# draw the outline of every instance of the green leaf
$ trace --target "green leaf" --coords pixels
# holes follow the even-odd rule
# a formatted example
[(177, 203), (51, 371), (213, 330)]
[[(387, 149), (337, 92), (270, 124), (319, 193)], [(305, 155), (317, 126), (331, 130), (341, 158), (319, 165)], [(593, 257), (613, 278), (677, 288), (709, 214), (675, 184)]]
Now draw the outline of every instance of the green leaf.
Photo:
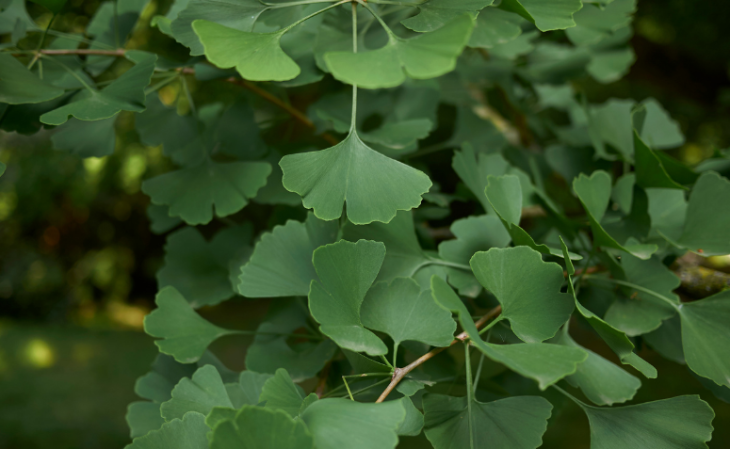
[(588, 399), (596, 405), (611, 405), (631, 400), (641, 386), (640, 380), (606, 359), (592, 351), (577, 344), (566, 332), (557, 338), (555, 342), (563, 345), (581, 348), (588, 353), (588, 358), (578, 366), (576, 373), (565, 378), (570, 384), (581, 389)]
[(685, 139), (678, 123), (672, 119), (668, 113), (655, 98), (648, 98), (638, 106), (637, 111), (643, 110), (643, 119), (641, 124), (636, 123), (636, 110), (634, 113), (634, 120), (637, 131), (639, 131), (642, 141), (646, 142), (652, 149), (665, 149), (678, 147), (684, 143)]
[(468, 264), (472, 256), (478, 251), (486, 251), (493, 247), (500, 248), (506, 247), (512, 239), (496, 215), (482, 215), (480, 216), (472, 216), (452, 222), (450, 230), (456, 239), (440, 242), (438, 249), (440, 257), (446, 260), (464, 264)]
[(597, 43), (608, 37), (615, 31), (619, 29), (630, 25), (636, 10), (636, 0), (615, 0), (605, 7), (600, 7), (592, 5), (586, 5), (573, 16), (576, 26), (566, 30), (566, 33), (571, 42), (577, 45), (589, 45)]
[(64, 5), (66, 4), (66, 0), (30, 0), (34, 3), (39, 4), (45, 7), (51, 11), (51, 12), (56, 13), (60, 12)]
[(252, 372), (254, 371), (245, 371), (241, 372), (237, 383), (225, 383), (227, 392), (232, 403), (233, 407), (237, 409), (245, 405), (257, 405), (260, 403), (259, 398), (266, 382), (273, 377), (271, 374)]
[(1, 162), (0, 163), (0, 176), (2, 176), (5, 172), (7, 167), (5, 163)]
[(594, 106), (588, 111), (589, 119), (589, 130), (593, 144), (599, 157), (610, 160), (615, 160), (615, 156), (608, 154), (605, 145), (609, 145), (621, 154), (625, 160), (631, 160), (633, 153), (633, 135), (634, 129), (631, 114), (634, 104), (633, 100), (610, 99), (602, 105)]
[(488, 183), (488, 175), (502, 176), (509, 170), (509, 163), (499, 154), (485, 154), (480, 152), (476, 152), (471, 144), (463, 144), (460, 152), (455, 150), (452, 162), (452, 166), (454, 170), (475, 196), (480, 202), (486, 212), (491, 213), (493, 209), (484, 193)]
[(582, 5), (581, 0), (503, 0), (500, 6), (504, 10), (516, 13), (535, 24), (540, 31), (546, 31), (569, 28), (577, 25), (573, 19), (573, 14), (581, 9)]
[(168, 236), (165, 248), (165, 265), (157, 272), (157, 278), (160, 289), (172, 285), (196, 308), (206, 305), (215, 305), (234, 296), (234, 287), (231, 282), (230, 273), (230, 265), (251, 253), (250, 243), (252, 231), (250, 226), (229, 227), (217, 233), (209, 243), (195, 228), (187, 227), (173, 233)]
[(234, 67), (243, 78), (255, 81), (284, 81), (296, 78), (301, 72), (299, 66), (281, 48), (280, 41), (282, 36), (287, 30), (286, 28), (274, 33), (254, 33), (235, 29), (216, 23), (204, 20), (194, 20), (192, 26), (204, 48), (205, 54), (210, 62), (219, 67), (225, 69)]
[(512, 397), (485, 403), (474, 400), (469, 411), (467, 397), (456, 397), (437, 394), (427, 394), (423, 400), (425, 416), (425, 434), (435, 449), (459, 449), (478, 448), (511, 449), (533, 449), (542, 445), (542, 436), (547, 428), (547, 421), (551, 414), (552, 406), (545, 398), (530, 396)]
[(638, 132), (634, 130), (634, 149), (635, 163), (636, 183), (643, 188), (654, 188), (687, 189), (673, 180), (671, 178), (667, 172), (658, 156), (646, 145), (640, 137)]
[(368, 290), (377, 276), (385, 255), (385, 246), (378, 242), (361, 240), (356, 243), (342, 241), (321, 247), (314, 251), (313, 261), (319, 280), (312, 280), (309, 295), (309, 305), (312, 316), (320, 325), (321, 331), (335, 341), (340, 347), (357, 352), (365, 352), (371, 355), (387, 354), (387, 348), (377, 336), (363, 327), (360, 315), (361, 305)]
[(190, 0), (185, 7), (171, 23), (171, 31), (175, 39), (182, 44), (190, 48), (192, 57), (204, 54), (204, 49), (193, 29), (193, 21), (199, 19), (215, 23), (236, 30), (250, 32), (259, 17), (268, 7), (258, 0), (241, 0), (237, 1), (225, 0)]
[(343, 204), (347, 203), (347, 215), (349, 220), (356, 224), (365, 224), (375, 221), (388, 222), (394, 218), (398, 210), (409, 210), (418, 206), (421, 201), (421, 196), (429, 190), (432, 184), (427, 175), (411, 167), (391, 159), (370, 148), (361, 141), (357, 133), (352, 132), (340, 143), (328, 149), (285, 156), (280, 163), (283, 173), (283, 183), (285, 188), (302, 196), (302, 202), (305, 208), (313, 208), (315, 216), (324, 220), (333, 220), (342, 216)]
[(304, 410), (300, 416), (313, 436), (316, 449), (391, 449), (398, 444), (398, 438), (396, 432), (405, 418), (405, 412), (401, 401), (392, 401), (381, 403), (361, 403), (339, 398), (327, 398), (315, 402)]
[(573, 188), (587, 212), (594, 238), (594, 245), (617, 249), (627, 252), (643, 260), (650, 258), (652, 253), (656, 252), (657, 246), (653, 244), (641, 244), (621, 245), (605, 231), (600, 222), (604, 215), (611, 197), (611, 178), (605, 171), (597, 170), (589, 177), (583, 174), (573, 180)]
[(113, 117), (108, 119), (88, 122), (75, 119), (71, 119), (56, 131), (51, 138), (55, 149), (61, 150), (65, 150), (84, 158), (89, 157), (101, 157), (109, 155), (114, 152), (116, 142), (115, 125), (116, 118)]
[(541, 342), (553, 337), (557, 331), (570, 317), (574, 308), (574, 302), (570, 296), (560, 292), (564, 279), (562, 269), (558, 264), (542, 262), (541, 254), (525, 246), (505, 249), (493, 248), (486, 252), (477, 252), (469, 262), (476, 277), (482, 285), (496, 297), (502, 306), (501, 318), (508, 319), (514, 333), (522, 340), (529, 343)]
[(244, 406), (235, 415), (235, 419), (222, 421), (215, 426), (210, 443), (210, 449), (257, 449), (261, 448), (292, 449), (313, 449), (313, 439), (306, 426), (301, 420), (295, 420), (282, 411), (252, 406)]
[(263, 386), (259, 399), (259, 403), (264, 403), (264, 407), (277, 410), (282, 410), (292, 417), (298, 416), (299, 411), (306, 396), (302, 388), (294, 383), (285, 369), (278, 369), (273, 377), (269, 378)]
[(730, 332), (727, 325), (730, 319), (730, 292), (726, 291), (702, 300), (681, 304), (680, 313), (682, 333), (682, 345), (688, 366), (697, 374), (710, 379), (719, 385), (730, 387)]
[(468, 41), (474, 22), (473, 16), (463, 14), (447, 23), (435, 31), (404, 40), (387, 28), (388, 40), (386, 45), (376, 50), (356, 53), (341, 51), (326, 53), (324, 58), (329, 70), (335, 78), (345, 83), (368, 89), (374, 89), (395, 87), (403, 83), (407, 77), (418, 79), (426, 79), (438, 77), (453, 70), (456, 65), (456, 59)]
[(166, 423), (158, 430), (154, 430), (145, 435), (135, 439), (132, 444), (127, 445), (124, 449), (208, 449), (207, 432), (210, 430), (205, 423), (205, 416), (196, 412), (189, 412), (181, 419), (174, 419)]
[(198, 165), (163, 174), (142, 183), (142, 191), (151, 197), (152, 202), (157, 205), (165, 205), (170, 207), (169, 216), (180, 216), (185, 222), (192, 225), (209, 223), (213, 218), (213, 208), (217, 217), (224, 217), (239, 211), (248, 204), (248, 200), (256, 195), (257, 191), (266, 184), (266, 180), (271, 171), (270, 164), (263, 162), (240, 162), (218, 163), (207, 159)]
[(706, 172), (701, 175), (690, 194), (685, 221), (682, 233), (678, 243), (689, 250), (706, 256), (730, 254), (730, 206), (730, 202), (715, 200), (719, 198), (730, 198), (730, 181), (714, 172)]
[(396, 349), (405, 340), (422, 342), (432, 346), (441, 347), (449, 346), (454, 336), (456, 325), (449, 312), (445, 310), (436, 303), (428, 290), (422, 292), (417, 282), (409, 278), (396, 278), (389, 282), (380, 282), (376, 284), (369, 290), (361, 307), (361, 318), (363, 325), (371, 329), (386, 333), (393, 339)]
[(705, 442), (710, 440), (713, 428), (711, 423), (715, 415), (711, 407), (697, 396), (679, 396), (673, 398), (624, 407), (596, 407), (587, 405), (571, 397), (586, 412), (591, 428), (591, 449), (613, 449), (617, 448), (636, 449), (672, 447), (692, 449), (708, 448)]
[(495, 0), (427, 0), (417, 6), (420, 13), (401, 22), (404, 26), (418, 32), (428, 32), (436, 30), (455, 18), (465, 13), (475, 13), (484, 8), (492, 4)]
[(144, 90), (149, 83), (155, 67), (157, 56), (152, 54), (140, 52), (143, 56), (138, 59), (136, 65), (101, 90), (97, 90), (89, 86), (73, 96), (72, 101), (61, 107), (41, 115), (40, 120), (43, 124), (60, 125), (64, 123), (72, 116), (80, 120), (91, 121), (106, 119), (114, 116), (121, 111), (141, 112), (145, 110), (145, 95)]
[(257, 330), (257, 334), (253, 343), (246, 350), (246, 366), (252, 370), (265, 373), (273, 373), (279, 368), (284, 368), (296, 381), (314, 377), (334, 355), (337, 348), (331, 340), (309, 343), (297, 342), (293, 345), (286, 343), (290, 337), (271, 334), (276, 333), (288, 334), (307, 327), (309, 315), (301, 303), (296, 300), (287, 300), (283, 299), (272, 303), (267, 316)]
[(172, 398), (161, 405), (161, 414), (165, 420), (170, 421), (176, 418), (181, 418), (191, 411), (206, 415), (215, 407), (233, 407), (220, 375), (216, 368), (211, 365), (205, 365), (197, 370), (190, 378), (185, 377), (176, 385), (171, 394)]
[(159, 429), (165, 422), (160, 413), (160, 404), (146, 401), (138, 401), (129, 404), (125, 418), (130, 430), (130, 438), (136, 438), (145, 435), (151, 431)]
[(492, 48), (498, 45), (507, 43), (515, 39), (523, 33), (520, 24), (523, 20), (519, 16), (495, 7), (489, 7), (482, 10), (477, 17), (475, 25), (468, 44), (469, 47), (484, 48)]
[(386, 248), (386, 254), (377, 281), (390, 281), (398, 277), (411, 277), (421, 268), (429, 263), (429, 258), (422, 249), (416, 234), (413, 221), (413, 214), (408, 211), (398, 211), (393, 219), (387, 223), (375, 222), (365, 225), (358, 226), (348, 222), (343, 229), (343, 238), (349, 241), (355, 242), (361, 239), (382, 242)]
[(578, 365), (586, 359), (588, 355), (583, 349), (550, 344), (534, 343), (498, 345), (487, 343), (480, 338), (479, 333), (466, 307), (445, 281), (437, 276), (432, 276), (431, 281), (431, 289), (434, 299), (445, 308), (458, 314), (460, 324), (469, 337), (472, 344), (492, 360), (501, 363), (521, 375), (536, 380), (541, 391), (566, 376), (575, 373)]
[(153, 310), (144, 320), (145, 332), (151, 336), (164, 339), (155, 342), (161, 352), (171, 355), (181, 363), (191, 363), (197, 361), (203, 354), (210, 343), (222, 336), (235, 333), (212, 324), (198, 315), (184, 297), (174, 287), (164, 287), (158, 294), (156, 298), (157, 309)]
[(285, 225), (275, 226), (271, 232), (264, 234), (256, 245), (250, 259), (241, 269), (240, 282), (238, 286), (239, 292), (244, 296), (253, 298), (264, 297), (302, 296), (308, 295), (311, 281), (318, 277), (312, 262), (313, 251), (319, 247), (335, 241), (337, 237), (338, 227), (336, 222), (326, 222), (318, 219), (313, 214), (309, 213), (305, 222), (287, 221)]
[(40, 103), (59, 97), (64, 94), (64, 90), (43, 81), (30, 72), (27, 68), (16, 59), (9, 54), (5, 53), (0, 54), (0, 103), (15, 104)]

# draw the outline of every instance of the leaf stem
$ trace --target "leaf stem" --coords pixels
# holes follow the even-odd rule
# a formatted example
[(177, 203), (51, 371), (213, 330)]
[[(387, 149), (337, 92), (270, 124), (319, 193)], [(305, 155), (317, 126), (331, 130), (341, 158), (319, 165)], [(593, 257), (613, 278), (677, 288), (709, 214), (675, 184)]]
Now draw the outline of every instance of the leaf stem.
[(175, 74), (166, 78), (145, 90), (145, 96), (156, 91), (180, 77), (180, 73), (175, 73)]
[(480, 335), (488, 331), (495, 325), (501, 321), (503, 317), (501, 314), (499, 317), (498, 317), (494, 320), (488, 325), (479, 331), (479, 335)]
[(297, 6), (314, 4), (327, 3), (333, 3), (339, 0), (303, 0), (301, 1), (297, 1), (282, 3), (275, 3), (261, 2), (269, 9), (277, 9)]
[(438, 265), (443, 266), (460, 269), (468, 271), (472, 271), (470, 266), (468, 265), (445, 261), (441, 259), (433, 258), (429, 258), (428, 264)]
[[(357, 104), (357, 85), (353, 84), (352, 89), (352, 107), (351, 122), (350, 133), (356, 132)], [(357, 3), (352, 2), (352, 21), (353, 53), (357, 53)]]
[(340, 0), (340, 1), (315, 12), (298, 20), (290, 25), (286, 27), (281, 29), (279, 32), (283, 34), (289, 31), (298, 25), (318, 15), (336, 7), (351, 1), (352, 0)]
[(389, 40), (392, 41), (397, 37), (392, 30), (383, 20), (365, 1), (361, 0), (355, 0), (367, 9), (378, 21), (385, 30), (389, 36)]
[(38, 59), (40, 58), (39, 52), (43, 46), (44, 42), (49, 30), (58, 14), (57, 12), (54, 12), (48, 24), (42, 34), (37, 46), (36, 50), (35, 55), (27, 67), (30, 70)]
[(630, 282), (609, 278), (599, 277), (601, 276), (586, 275), (585, 278), (590, 279), (611, 283), (618, 285), (625, 286), (633, 289), (647, 294), (663, 301), (677, 310), (680, 310), (680, 306), (670, 299), (658, 293), (636, 284)]
[(354, 398), (348, 384), (345, 376), (342, 376), (343, 381), (346, 389), (351, 400), (354, 402)]
[(475, 396), (477, 389), (480, 377), (482, 370), (485, 357), (484, 353), (481, 353), (480, 359), (474, 379), (473, 392)]
[(63, 68), (72, 76), (78, 81), (89, 91), (93, 94), (96, 94), (97, 91), (92, 87), (87, 84), (84, 80), (69, 67), (65, 64), (55, 59), (42, 55), (40, 56), (44, 58), (57, 64)]
[(426, 2), (427, 0), (412, 2), (393, 1), (389, 0), (368, 0), (369, 3), (387, 5), (394, 5), (403, 6), (416, 7)]
[(466, 383), (467, 396), (468, 426), (469, 432), (470, 448), (474, 448), (474, 441), (472, 425), (472, 412), (473, 390), (470, 351), (470, 344), (467, 342), (464, 343), (465, 353)]
[[(423, 355), (405, 367), (401, 368), (394, 368), (393, 376), (390, 383), (375, 403), (382, 403), (402, 379), (408, 374), (416, 368), (456, 343), (466, 341), (469, 337), (466, 332), (462, 332), (451, 342), (449, 346), (436, 348)], [(489, 311), (477, 321), (475, 323), (476, 328), (478, 329), (485, 325), (486, 322), (500, 314), (502, 310), (502, 306), (497, 306)]]
[(393, 366), (384, 355), (380, 355), (380, 357), (387, 366), (392, 369), (394, 368), (394, 364)]

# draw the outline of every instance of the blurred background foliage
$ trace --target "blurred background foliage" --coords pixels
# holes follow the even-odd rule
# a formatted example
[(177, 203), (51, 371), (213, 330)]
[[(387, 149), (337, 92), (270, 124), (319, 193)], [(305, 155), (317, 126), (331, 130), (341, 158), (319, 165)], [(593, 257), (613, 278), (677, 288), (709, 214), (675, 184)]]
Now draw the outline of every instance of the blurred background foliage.
[[(130, 113), (123, 113), (116, 123), (116, 150), (112, 156), (84, 159), (52, 148), (48, 130), (29, 137), (13, 133), (0, 133), (0, 160), (9, 166), (0, 180), (0, 448), (120, 448), (129, 440), (124, 418), (126, 405), (134, 399), (134, 379), (147, 370), (157, 350), (140, 330), (158, 289), (154, 274), (162, 264), (165, 237), (151, 232), (147, 215), (148, 199), (140, 190), (141, 180), (170, 168), (160, 149), (141, 145)], [(627, 77), (606, 86), (587, 77), (574, 82), (593, 104), (613, 97), (637, 99), (656, 97), (682, 126), (687, 142), (671, 154), (690, 165), (699, 165), (730, 144), (730, 31), (727, 25), (730, 2), (699, 2), (691, 0), (639, 0), (632, 44), (638, 58)], [(697, 381), (685, 368), (652, 354), (642, 354), (663, 373), (658, 379), (646, 382), (639, 395), (649, 398), (666, 397), (696, 391)], [(184, 60), (180, 47), (149, 24), (152, 16), (168, 9), (169, 0), (152, 0), (146, 7), (128, 45)], [(546, 435), (545, 447), (588, 448), (588, 428), (577, 408), (566, 407)], [(221, 323), (229, 321), (232, 328), (253, 329), (266, 310), (266, 301), (232, 301), (203, 312)], [(101, 2), (72, 0), (56, 20), (53, 29), (81, 34)], [(271, 219), (271, 207), (252, 204), (243, 213), (260, 230), (302, 214), (300, 209), (280, 207)], [(720, 424), (730, 422), (730, 408), (708, 393), (702, 396), (716, 409), (715, 433), (711, 447), (730, 447), (730, 429)], [(243, 369), (243, 350), (248, 342), (243, 336), (216, 343), (212, 349), (233, 369)], [(312, 133), (284, 117), (276, 117), (268, 133), (316, 140)], [(289, 100), (303, 111), (319, 94), (317, 85), (288, 90)], [(160, 99), (167, 104), (177, 101), (181, 113), (189, 107), (177, 83), (160, 89)], [(201, 92), (193, 82), (192, 93), (212, 99), (242, 90), (222, 82)], [(29, 2), (29, 14), (43, 27), (52, 17), (44, 8)], [(439, 110), (441, 124), (453, 123), (453, 110)], [(435, 160), (449, 167), (451, 152), (442, 152)], [(718, 267), (730, 273), (725, 260), (717, 260)], [(206, 233), (216, 229), (215, 222), (202, 229)], [(403, 445), (418, 447), (417, 440)]]

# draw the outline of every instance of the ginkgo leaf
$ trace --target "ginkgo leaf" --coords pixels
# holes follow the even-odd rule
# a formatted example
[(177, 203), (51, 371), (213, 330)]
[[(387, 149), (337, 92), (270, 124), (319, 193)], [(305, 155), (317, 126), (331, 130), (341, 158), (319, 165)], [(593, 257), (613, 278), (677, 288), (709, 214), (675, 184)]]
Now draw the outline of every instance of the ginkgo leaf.
[(307, 426), (314, 439), (315, 447), (321, 449), (394, 449), (398, 442), (397, 431), (405, 418), (405, 411), (401, 401), (390, 401), (382, 403), (361, 403), (339, 398), (327, 398), (314, 402), (301, 413), (300, 418)]
[[(510, 236), (514, 246), (524, 245), (542, 254), (563, 257), (563, 252), (559, 249), (542, 244), (537, 244), (531, 236), (519, 226), (522, 212), (522, 188), (520, 179), (514, 175), (506, 175), (498, 177), (489, 174), (484, 192), (492, 209), (500, 219)], [(574, 260), (581, 260), (583, 256), (568, 252), (569, 257)]]
[(309, 213), (305, 222), (288, 221), (283, 225), (275, 226), (271, 232), (264, 234), (256, 245), (250, 259), (241, 269), (238, 288), (240, 294), (250, 298), (267, 297), (300, 296), (308, 295), (311, 281), (318, 278), (312, 262), (312, 253), (319, 247), (336, 241), (338, 230), (337, 222), (326, 222), (318, 219), (313, 214)]
[(59, 97), (64, 94), (64, 90), (48, 83), (38, 78), (16, 59), (9, 54), (4, 53), (0, 55), (0, 103), (15, 104), (39, 103)]
[(248, 32), (252, 31), (255, 22), (268, 7), (259, 0), (240, 0), (236, 1), (226, 0), (190, 0), (186, 5), (183, 10), (179, 12), (176, 19), (171, 22), (170, 29), (175, 39), (182, 44), (190, 48), (192, 57), (204, 54), (204, 49), (193, 29), (192, 22), (199, 19), (215, 23), (236, 30)]
[(109, 155), (114, 152), (116, 142), (115, 125), (116, 117), (95, 121), (83, 121), (75, 119), (71, 119), (62, 126), (58, 128), (51, 138), (55, 149), (68, 151), (81, 157), (101, 157)]
[(403, 406), (406, 412), (405, 418), (400, 427), (398, 428), (397, 433), (400, 436), (416, 436), (420, 434), (423, 428), (424, 422), (424, 416), (415, 406), (411, 398), (406, 396), (399, 400)]
[(284, 81), (294, 79), (300, 74), (301, 70), (294, 60), (281, 49), (280, 41), (287, 28), (273, 33), (254, 33), (246, 31), (242, 31), (216, 23), (204, 20), (194, 20), (192, 26), (204, 48), (205, 54), (210, 62), (221, 68), (235, 68), (243, 78), (255, 81)]
[(730, 387), (730, 332), (727, 325), (730, 319), (730, 292), (726, 291), (701, 300), (682, 304), (679, 310), (681, 320), (682, 338), (682, 345), (688, 366), (699, 375), (710, 379), (719, 385)]
[(158, 284), (160, 288), (171, 286), (176, 288), (195, 308), (206, 305), (214, 305), (232, 297), (235, 293), (230, 277), (230, 264), (251, 253), (250, 243), (252, 236), (251, 226), (229, 227), (217, 233), (209, 243), (195, 228), (186, 227), (169, 235), (165, 246), (165, 264), (157, 273)]
[(600, 7), (592, 5), (586, 5), (572, 16), (577, 26), (566, 29), (566, 34), (572, 43), (576, 45), (589, 45), (594, 44), (609, 36), (614, 31), (620, 28), (628, 26), (631, 22), (636, 9), (636, 0), (615, 0), (605, 7)]
[(206, 415), (215, 407), (222, 407), (233, 408), (224, 384), (218, 371), (212, 365), (205, 365), (197, 370), (190, 378), (182, 378), (172, 391), (170, 400), (161, 404), (161, 415), (168, 421), (185, 416), (189, 412), (197, 412)]
[(422, 267), (429, 263), (429, 258), (422, 249), (416, 234), (413, 221), (413, 214), (409, 211), (398, 211), (395, 217), (387, 223), (375, 222), (365, 225), (354, 225), (348, 222), (343, 229), (343, 238), (354, 242), (361, 239), (377, 241), (385, 244), (386, 250), (385, 258), (377, 279), (379, 281), (389, 281), (398, 277), (411, 277)]
[(157, 309), (153, 310), (144, 320), (145, 332), (154, 337), (163, 338), (154, 342), (162, 352), (171, 355), (181, 363), (191, 363), (197, 361), (203, 354), (210, 343), (222, 336), (235, 333), (212, 324), (198, 315), (184, 297), (174, 287), (164, 287), (158, 294), (156, 298)]
[(253, 343), (246, 350), (246, 365), (248, 369), (264, 373), (273, 373), (280, 368), (286, 369), (293, 379), (297, 381), (313, 377), (318, 373), (333, 356), (337, 348), (330, 339), (319, 342), (305, 343), (297, 341), (295, 345), (287, 344), (288, 336), (271, 334), (289, 334), (307, 326), (309, 316), (298, 301), (282, 299), (271, 304), (268, 314), (257, 330), (257, 334)]
[(255, 449), (260, 448), (293, 449), (313, 449), (313, 439), (306, 426), (301, 420), (295, 420), (281, 410), (270, 410), (265, 408), (252, 406), (245, 406), (236, 412), (234, 419), (221, 421), (215, 425), (210, 442), (210, 449)]
[(641, 386), (640, 380), (613, 363), (592, 351), (577, 344), (566, 332), (555, 339), (556, 343), (568, 346), (579, 347), (588, 353), (588, 358), (578, 366), (576, 373), (565, 378), (570, 384), (581, 389), (588, 399), (596, 405), (611, 405), (631, 400)]
[(480, 216), (472, 216), (462, 219), (453, 222), (450, 229), (456, 238), (452, 240), (446, 240), (439, 244), (439, 255), (446, 260), (466, 264), (477, 251), (486, 251), (493, 247), (500, 248), (506, 247), (512, 239), (496, 215), (482, 215)]
[(500, 6), (504, 10), (516, 13), (535, 24), (540, 31), (546, 31), (569, 28), (577, 25), (573, 19), (573, 14), (580, 10), (582, 6), (581, 0), (503, 0)]
[(401, 21), (404, 26), (418, 32), (428, 32), (436, 30), (453, 19), (465, 13), (475, 13), (484, 8), (492, 4), (495, 0), (428, 0), (417, 5), (419, 12), (417, 15)]
[(218, 163), (205, 159), (201, 164), (164, 174), (147, 180), (142, 183), (142, 191), (151, 197), (153, 204), (169, 206), (169, 216), (180, 216), (185, 222), (192, 225), (209, 223), (213, 218), (214, 210), (216, 216), (225, 217), (241, 210), (264, 184), (271, 171), (270, 164), (263, 162), (240, 162)]
[(594, 238), (594, 245), (618, 249), (629, 253), (643, 260), (650, 258), (652, 253), (656, 252), (657, 248), (656, 244), (643, 244), (621, 245), (603, 229), (600, 223), (604, 215), (611, 197), (611, 179), (609, 174), (601, 170), (597, 170), (590, 177), (580, 174), (578, 178), (573, 180), (573, 188), (587, 212)]
[(521, 17), (496, 7), (488, 7), (480, 11), (477, 17), (474, 28), (468, 44), (470, 47), (491, 48), (501, 44), (504, 44), (513, 40), (522, 34), (520, 23), (525, 21)]
[(486, 403), (474, 400), (469, 408), (467, 397), (456, 397), (437, 394), (426, 394), (423, 399), (423, 405), (425, 416), (425, 434), (435, 449), (460, 449), (479, 448), (512, 449), (534, 449), (542, 445), (542, 436), (547, 429), (547, 421), (551, 414), (552, 406), (545, 398), (531, 396), (511, 397)]
[(259, 398), (259, 403), (265, 403), (264, 407), (277, 410), (282, 410), (292, 417), (296, 417), (299, 413), (300, 408), (306, 396), (302, 388), (295, 384), (285, 369), (278, 369), (273, 377), (267, 380), (262, 389)]
[(570, 317), (574, 308), (574, 300), (567, 294), (559, 292), (564, 281), (562, 268), (554, 263), (544, 263), (539, 253), (527, 247), (504, 248), (493, 248), (486, 252), (478, 252), (469, 261), (476, 277), (482, 285), (496, 297), (502, 306), (501, 318), (508, 319), (514, 333), (522, 340), (529, 343), (541, 342), (553, 337), (557, 331)]
[(634, 131), (634, 150), (635, 164), (636, 184), (643, 188), (656, 188), (685, 189), (685, 187), (679, 184), (672, 179), (667, 172), (661, 160), (644, 142), (637, 131)]
[(689, 250), (706, 256), (730, 254), (730, 201), (716, 201), (717, 198), (728, 198), (730, 194), (730, 181), (714, 172), (707, 172), (702, 174), (691, 191), (682, 233), (678, 243)]
[(161, 429), (152, 431), (143, 436), (137, 438), (130, 444), (124, 447), (126, 449), (208, 449), (208, 443), (207, 434), (210, 430), (205, 423), (205, 415), (195, 412), (189, 412), (180, 419), (174, 419), (162, 425)]
[(165, 422), (160, 413), (160, 404), (146, 401), (137, 401), (129, 404), (127, 408), (125, 419), (130, 429), (130, 437), (133, 439), (145, 435), (151, 431), (159, 429)]
[(484, 193), (488, 183), (488, 175), (500, 176), (505, 174), (509, 168), (509, 164), (501, 154), (485, 154), (480, 152), (476, 152), (471, 144), (463, 144), (461, 150), (454, 151), (454, 156), (452, 160), (452, 167), (459, 177), (467, 186), (481, 203), (485, 211), (489, 213), (493, 211), (493, 209)]
[[(634, 111), (633, 121), (636, 129), (645, 143), (653, 149), (666, 149), (678, 147), (686, 141), (679, 125), (669, 114), (655, 98), (648, 98), (640, 103)], [(637, 118), (642, 118), (639, 124)], [(641, 116), (637, 112), (642, 112)]]
[(424, 193), (428, 192), (432, 185), (430, 179), (422, 172), (385, 156), (365, 145), (356, 133), (352, 132), (340, 143), (330, 148), (320, 151), (288, 155), (279, 162), (283, 172), (283, 185), (288, 190), (301, 195), (304, 207), (313, 209), (316, 216), (324, 220), (333, 220), (340, 217), (346, 203), (348, 220), (356, 224), (365, 224), (375, 221), (388, 222), (392, 220), (398, 210), (409, 210), (418, 206)]
[(53, 125), (60, 125), (64, 123), (72, 116), (80, 120), (90, 121), (106, 119), (112, 117), (121, 111), (141, 112), (145, 110), (145, 95), (144, 90), (149, 83), (155, 67), (157, 56), (152, 54), (145, 53), (137, 59), (136, 65), (106, 86), (100, 90), (87, 86), (74, 96), (70, 102), (61, 107), (45, 113), (39, 118), (42, 123)]
[(469, 337), (472, 344), (492, 360), (501, 363), (521, 375), (537, 381), (539, 388), (543, 390), (568, 375), (575, 373), (578, 365), (587, 359), (588, 354), (579, 348), (540, 343), (531, 343), (498, 345), (487, 343), (480, 338), (479, 333), (466, 307), (445, 281), (437, 276), (432, 276), (431, 281), (431, 289), (434, 299), (443, 307), (457, 313), (460, 324)]
[(433, 299), (429, 290), (422, 291), (417, 282), (409, 278), (396, 278), (389, 282), (380, 282), (376, 284), (369, 290), (361, 306), (361, 318), (363, 325), (371, 329), (386, 333), (393, 339), (396, 349), (404, 341), (419, 341), (432, 346), (443, 347), (450, 345), (457, 325), (452, 318), (450, 313), (438, 305)]
[(388, 34), (388, 44), (376, 50), (356, 53), (342, 51), (326, 53), (324, 58), (330, 71), (335, 78), (345, 83), (368, 89), (396, 87), (404, 82), (407, 76), (416, 79), (426, 79), (438, 77), (453, 70), (456, 65), (456, 59), (467, 43), (474, 23), (474, 18), (466, 13), (450, 21), (435, 31), (407, 39), (403, 39), (395, 35), (390, 29), (386, 30)]
[(697, 396), (689, 395), (624, 407), (598, 407), (587, 405), (570, 396), (570, 398), (580, 406), (587, 415), (591, 430), (591, 449), (613, 449), (617, 448), (634, 449), (644, 449), (650, 447), (672, 447), (692, 449), (707, 448), (706, 442), (711, 439), (713, 428), (711, 423), (715, 415), (711, 407)]
[(342, 241), (321, 247), (314, 251), (313, 261), (319, 280), (312, 280), (309, 295), (309, 305), (312, 316), (320, 325), (321, 331), (335, 341), (340, 347), (357, 352), (365, 352), (371, 355), (387, 354), (387, 348), (377, 336), (363, 327), (360, 315), (361, 306), (367, 292), (377, 275), (385, 256), (385, 246), (378, 242), (361, 240), (356, 243)]

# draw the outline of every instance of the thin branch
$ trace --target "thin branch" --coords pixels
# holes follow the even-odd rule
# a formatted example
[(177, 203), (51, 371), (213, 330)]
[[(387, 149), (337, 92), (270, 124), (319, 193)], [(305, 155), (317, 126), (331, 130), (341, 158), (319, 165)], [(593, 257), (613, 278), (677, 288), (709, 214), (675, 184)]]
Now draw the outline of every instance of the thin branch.
[[(377, 400), (376, 403), (382, 403), (398, 384), (402, 380), (412, 371), (419, 366), (448, 348), (449, 347), (441, 347), (432, 350), (405, 367), (401, 368), (395, 368), (390, 383)], [(491, 319), (499, 315), (502, 311), (502, 306), (497, 306), (479, 319), (475, 324), (477, 329), (485, 325)], [(466, 332), (462, 332), (451, 342), (450, 346), (468, 339), (469, 337)]]

